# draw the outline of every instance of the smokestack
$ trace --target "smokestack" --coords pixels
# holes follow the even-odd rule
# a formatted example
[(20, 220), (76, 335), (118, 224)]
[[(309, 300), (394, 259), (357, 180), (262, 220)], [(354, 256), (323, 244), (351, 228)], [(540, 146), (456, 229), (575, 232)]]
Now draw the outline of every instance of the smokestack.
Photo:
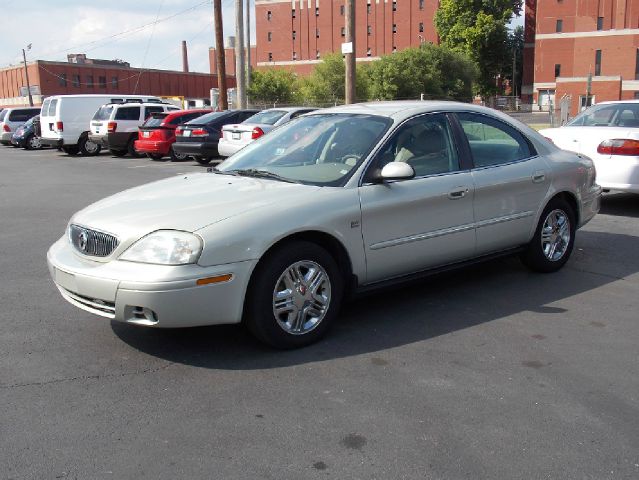
[(183, 68), (183, 72), (189, 73), (188, 59), (187, 46), (187, 42), (183, 40), (182, 43), (182, 52)]

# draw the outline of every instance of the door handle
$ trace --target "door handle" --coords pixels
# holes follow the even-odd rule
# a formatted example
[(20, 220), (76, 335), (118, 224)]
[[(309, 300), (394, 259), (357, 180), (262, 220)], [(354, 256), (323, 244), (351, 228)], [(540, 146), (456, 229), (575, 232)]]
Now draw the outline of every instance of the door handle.
[(532, 178), (533, 183), (540, 183), (544, 181), (545, 179), (545, 172), (543, 171), (538, 171), (533, 173)]
[(449, 192), (448, 193), (448, 198), (454, 200), (463, 198), (469, 191), (470, 190), (466, 187), (456, 187), (458, 188)]

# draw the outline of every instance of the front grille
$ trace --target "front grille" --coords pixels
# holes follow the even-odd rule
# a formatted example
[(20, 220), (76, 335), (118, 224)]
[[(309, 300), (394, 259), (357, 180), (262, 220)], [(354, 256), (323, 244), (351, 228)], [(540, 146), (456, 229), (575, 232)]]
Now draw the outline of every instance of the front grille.
[(80, 253), (90, 256), (105, 257), (109, 255), (117, 248), (118, 244), (117, 238), (111, 235), (101, 232), (76, 225), (70, 225), (70, 241)]

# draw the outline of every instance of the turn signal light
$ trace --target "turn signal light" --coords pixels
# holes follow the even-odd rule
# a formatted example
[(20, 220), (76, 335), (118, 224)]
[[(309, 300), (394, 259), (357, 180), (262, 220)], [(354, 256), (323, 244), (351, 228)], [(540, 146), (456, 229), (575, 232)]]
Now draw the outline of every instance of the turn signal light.
[(58, 121), (57, 123), (56, 121), (56, 130), (59, 132), (63, 132), (64, 128), (63, 127), (63, 123), (62, 121)]
[(609, 139), (600, 143), (597, 149), (597, 153), (605, 155), (639, 156), (639, 140), (625, 139)]
[(256, 127), (252, 129), (251, 139), (255, 140), (256, 139), (257, 139), (263, 135), (264, 135), (264, 131), (260, 128), (258, 127)]
[(117, 122), (108, 122), (107, 127), (108, 134), (109, 133), (113, 133), (116, 131), (117, 127)]
[(220, 275), (218, 276), (199, 279), (196, 282), (197, 285), (206, 285), (210, 284), (226, 282), (230, 281), (233, 277), (233, 275), (231, 274), (223, 274), (225, 275)]

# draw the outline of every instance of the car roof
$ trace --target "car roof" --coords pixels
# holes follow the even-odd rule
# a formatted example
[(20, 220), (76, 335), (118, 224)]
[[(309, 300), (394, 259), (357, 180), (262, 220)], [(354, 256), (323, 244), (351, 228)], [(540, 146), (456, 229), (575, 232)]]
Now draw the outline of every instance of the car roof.
[(33, 106), (35, 107), (9, 107), (4, 109), (0, 109), (0, 111), (5, 110), (9, 111), (24, 110), (39, 110), (42, 108), (38, 106)]
[(600, 102), (592, 106), (604, 105), (609, 104), (638, 104), (639, 100), (637, 99), (629, 99), (627, 100), (606, 101)]

